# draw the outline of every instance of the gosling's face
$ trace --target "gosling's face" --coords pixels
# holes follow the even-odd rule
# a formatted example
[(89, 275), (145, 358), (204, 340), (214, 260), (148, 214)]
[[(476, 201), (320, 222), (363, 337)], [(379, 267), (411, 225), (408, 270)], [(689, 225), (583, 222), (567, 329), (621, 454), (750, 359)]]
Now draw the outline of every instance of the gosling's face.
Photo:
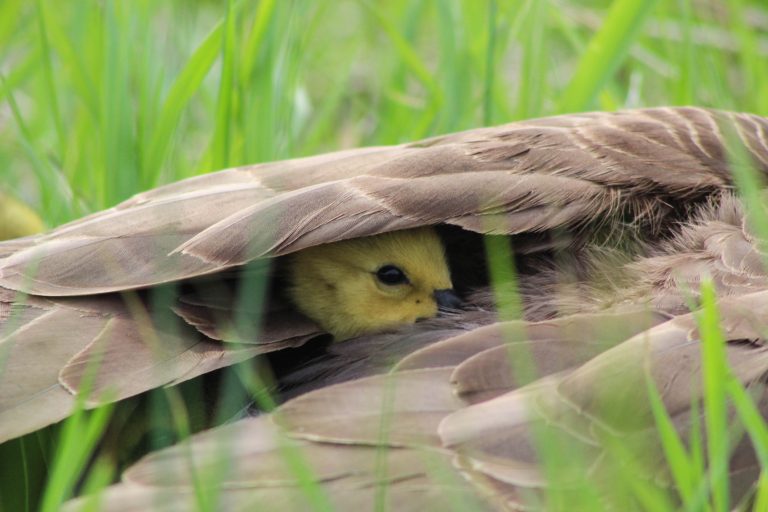
[(298, 309), (316, 322), (339, 341), (364, 333), (377, 331), (435, 316), (438, 310), (438, 300), (448, 306), (455, 306), (458, 300), (450, 291), (452, 285), (442, 243), (431, 228), (420, 228), (339, 242), (310, 248), (292, 256), (289, 263), (289, 295)]

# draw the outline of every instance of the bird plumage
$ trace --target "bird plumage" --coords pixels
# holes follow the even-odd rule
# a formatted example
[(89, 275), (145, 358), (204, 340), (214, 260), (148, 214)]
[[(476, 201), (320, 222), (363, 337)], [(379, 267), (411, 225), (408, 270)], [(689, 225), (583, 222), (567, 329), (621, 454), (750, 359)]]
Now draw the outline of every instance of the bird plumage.
[[(703, 276), (712, 276), (719, 291), (727, 353), (738, 379), (756, 393), (760, 410), (766, 410), (759, 383), (768, 368), (763, 345), (766, 268), (733, 189), (724, 133), (733, 131), (760, 174), (768, 173), (768, 120), (757, 116), (690, 108), (661, 108), (609, 113), (575, 114), (468, 131), (398, 146), (362, 149), (229, 170), (162, 187), (43, 235), (0, 246), (0, 315), (5, 327), (1, 344), (11, 350), (0, 378), (0, 437), (10, 438), (66, 417), (90, 360), (101, 361), (90, 403), (109, 390), (113, 400), (181, 381), (261, 353), (289, 350), (321, 335), (326, 312), (299, 314), (276, 293), (255, 328), (237, 330), (243, 308), (237, 276), (267, 271), (253, 265), (266, 258), (278, 258), (278, 272), (265, 274), (280, 285), (280, 264), (355, 239), (432, 226), (442, 233), (453, 269), (452, 284), (466, 291), (488, 279), (472, 277), (460, 261), (484, 249), (472, 233), (508, 236), (514, 249), (527, 321), (499, 322), (488, 293), (467, 294), (466, 310), (330, 346), (283, 373), (280, 382), (292, 398), (272, 416), (261, 415), (199, 436), (189, 445), (205, 468), (214, 468), (213, 447), (222, 439), (236, 439), (231, 473), (222, 475), (221, 504), (245, 509), (258, 500), (302, 510), (301, 483), (274, 463), (287, 435), (307, 451), (312, 472), (335, 504), (344, 509), (365, 507), (377, 498), (373, 482), (385, 481), (393, 508), (421, 510), (464, 501), (493, 508), (516, 507), (548, 484), (537, 459), (533, 429), (540, 424), (582, 447), (585, 459), (609, 471), (601, 441), (606, 432), (625, 440), (652, 437), (642, 370), (648, 369), (677, 428), (687, 433), (691, 401), (702, 394), (691, 382), (700, 376), (696, 323), (690, 311)], [(132, 510), (160, 500), (167, 510), (184, 510), (196, 499), (183, 448), (173, 448), (144, 459), (105, 495), (110, 510)], [(173, 329), (164, 329), (152, 314), (151, 288), (170, 284), (179, 289), (168, 309), (177, 314)], [(758, 465), (748, 442), (739, 445), (738, 463), (730, 469), (734, 480), (749, 486)], [(522, 346), (530, 354), (538, 381), (508, 362), (509, 349)], [(387, 446), (388, 471), (381, 473), (378, 445)], [(428, 293), (450, 281), (432, 274)], [(36, 359), (43, 361), (33, 377), (24, 371)], [(648, 457), (663, 468), (663, 457), (651, 450)], [(381, 373), (396, 362), (396, 374)]]
[[(382, 234), (317, 246), (300, 251), (289, 257), (288, 264), (289, 279), (288, 294), (299, 310), (317, 323), (338, 341), (362, 334), (411, 323), (417, 320), (436, 316), (438, 308), (435, 292), (453, 288), (442, 244), (437, 234), (428, 227)], [(382, 269), (394, 274), (390, 283), (377, 275)]]

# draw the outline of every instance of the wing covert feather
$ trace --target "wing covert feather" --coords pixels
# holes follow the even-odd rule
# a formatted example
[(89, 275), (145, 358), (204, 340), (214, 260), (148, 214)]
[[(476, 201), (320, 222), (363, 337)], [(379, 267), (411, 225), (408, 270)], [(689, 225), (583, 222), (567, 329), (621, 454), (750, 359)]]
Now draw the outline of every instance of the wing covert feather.
[[(451, 223), (482, 233), (512, 233), (544, 231), (560, 227), (579, 227), (597, 219), (619, 219), (628, 214), (654, 228), (671, 211), (669, 200), (697, 202), (731, 185), (719, 124), (733, 126), (761, 172), (768, 173), (766, 138), (768, 120), (755, 116), (690, 108), (661, 108), (618, 112), (569, 115), (472, 130), (405, 145), (344, 151), (320, 156), (238, 168), (196, 178), (143, 193), (113, 208), (61, 227), (35, 240), (35, 244), (0, 261), (0, 285), (43, 295), (77, 295), (140, 288), (216, 272), (261, 257), (285, 254), (321, 243), (432, 224)], [(29, 272), (34, 280), (22, 278)]]
[[(89, 377), (88, 406), (181, 381), (260, 353), (300, 344), (316, 333), (313, 325), (277, 315), (254, 343), (235, 344), (226, 324), (242, 312), (215, 297), (182, 298), (176, 306), (177, 324), (161, 327), (115, 292), (156, 286), (238, 268), (254, 260), (284, 255), (323, 243), (428, 225), (447, 224), (479, 233), (531, 236), (544, 249), (548, 235), (566, 232), (565, 248), (580, 248), (607, 240), (603, 231), (628, 233), (629, 242), (648, 242), (647, 251), (625, 269), (629, 284), (604, 313), (575, 315), (539, 322), (505, 322), (482, 326), (457, 321), (440, 332), (413, 327), (414, 349), (391, 373), (370, 375), (388, 366), (387, 349), (370, 355), (371, 364), (353, 350), (330, 350), (324, 355), (357, 365), (349, 373), (329, 366), (296, 370), (326, 384), (363, 375), (292, 398), (271, 415), (248, 419), (193, 437), (188, 446), (173, 447), (141, 460), (104, 497), (110, 510), (140, 510), (152, 503), (164, 510), (185, 510), (196, 505), (196, 469), (214, 476), (220, 507), (247, 511), (257, 503), (299, 511), (308, 505), (303, 483), (285, 463), (284, 448), (303, 450), (312, 476), (333, 505), (354, 510), (380, 504), (377, 491), (385, 483), (388, 507), (416, 511), (468, 502), (495, 509), (525, 506), (525, 497), (553, 484), (540, 466), (539, 431), (553, 433), (588, 463), (589, 472), (599, 477), (614, 471), (605, 441), (649, 448), (637, 454), (638, 476), (664, 486), (671, 485), (646, 392), (651, 379), (675, 427), (687, 443), (692, 422), (691, 401), (701, 399), (701, 360), (696, 319), (685, 299), (689, 290), (695, 300), (700, 280), (710, 275), (717, 286), (728, 360), (734, 377), (753, 392), (762, 415), (768, 414), (766, 326), (768, 315), (768, 278), (763, 257), (733, 190), (723, 135), (734, 131), (759, 172), (768, 175), (768, 118), (693, 108), (659, 108), (609, 113), (575, 114), (466, 131), (399, 146), (366, 148), (227, 170), (147, 191), (115, 207), (28, 239), (0, 244), (0, 286), (35, 294), (26, 298), (0, 287), (1, 358), (0, 387), (0, 441), (65, 417)], [(729, 469), (737, 495), (758, 466), (749, 440), (739, 441)], [(360, 341), (367, 348), (405, 346), (401, 330)], [(529, 383), (515, 370), (516, 350), (527, 351), (538, 377)], [(557, 484), (569, 485), (584, 476), (574, 471)], [(231, 457), (228, 469), (216, 457), (222, 449)], [(45, 342), (58, 335), (56, 347), (49, 350)], [(30, 371), (28, 360), (44, 360)]]

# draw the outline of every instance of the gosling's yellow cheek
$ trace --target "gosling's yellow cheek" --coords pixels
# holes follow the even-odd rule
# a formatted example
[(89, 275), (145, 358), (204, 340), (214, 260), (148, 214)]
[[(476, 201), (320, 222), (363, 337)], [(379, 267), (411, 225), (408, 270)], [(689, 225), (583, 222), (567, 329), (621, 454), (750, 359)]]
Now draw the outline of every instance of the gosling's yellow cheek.
[(429, 301), (431, 302), (426, 303), (421, 313), (420, 317), (425, 317), (430, 318), (436, 316), (438, 313), (438, 308), (435, 302)]
[(407, 319), (403, 319), (408, 323), (413, 323), (418, 320), (435, 317), (438, 312), (437, 304), (431, 299), (418, 299), (413, 302), (413, 308), (409, 310), (409, 314)]

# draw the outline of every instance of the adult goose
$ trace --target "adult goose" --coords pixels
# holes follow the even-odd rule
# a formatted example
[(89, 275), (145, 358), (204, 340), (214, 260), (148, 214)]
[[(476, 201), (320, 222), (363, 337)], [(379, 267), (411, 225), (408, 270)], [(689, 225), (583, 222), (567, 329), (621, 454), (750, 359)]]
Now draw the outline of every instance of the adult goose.
[[(514, 508), (537, 505), (542, 488), (572, 494), (584, 469), (598, 476), (623, 470), (607, 452), (633, 446), (645, 447), (629, 458), (640, 480), (662, 486), (673, 482), (659, 447), (648, 381), (683, 436), (699, 421), (702, 374), (696, 313), (704, 279), (714, 284), (731, 373), (752, 391), (760, 412), (768, 406), (762, 387), (768, 356), (763, 346), (768, 297), (762, 254), (735, 189), (729, 161), (748, 163), (759, 175), (768, 172), (768, 118), (693, 108), (660, 108), (551, 117), (447, 135), (399, 146), (366, 148), (227, 170), (161, 187), (42, 235), (0, 243), (0, 313), (4, 366), (0, 378), (0, 440), (10, 439), (60, 420), (71, 414), (78, 395), (90, 406), (178, 383), (260, 354), (275, 353), (277, 388), (286, 403), (271, 415), (259, 415), (201, 434), (186, 444), (146, 457), (104, 496), (109, 510), (188, 510), (209, 499), (214, 509), (250, 510), (254, 504), (304, 511), (312, 498), (345, 510), (381, 504), (400, 511), (440, 507)], [(742, 498), (760, 469), (747, 437), (741, 437), (729, 467), (733, 500)], [(574, 453), (574, 470), (553, 471), (542, 454), (541, 431)], [(585, 499), (614, 504), (622, 499), (606, 485)], [(514, 260), (516, 285), (504, 277)], [(507, 320), (520, 308), (523, 320)]]

